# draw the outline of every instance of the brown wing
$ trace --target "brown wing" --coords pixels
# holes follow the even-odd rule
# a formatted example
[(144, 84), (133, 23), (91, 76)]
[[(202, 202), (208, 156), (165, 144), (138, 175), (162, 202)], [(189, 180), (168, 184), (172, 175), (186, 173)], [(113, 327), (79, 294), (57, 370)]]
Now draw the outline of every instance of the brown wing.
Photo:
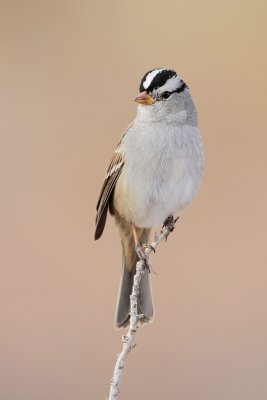
[(97, 205), (96, 225), (95, 236), (95, 240), (99, 239), (103, 232), (105, 226), (107, 214), (108, 209), (110, 200), (112, 196), (116, 183), (119, 177), (123, 167), (124, 163), (123, 158), (121, 153), (117, 150), (114, 154), (107, 172), (107, 174), (100, 193), (99, 198)]

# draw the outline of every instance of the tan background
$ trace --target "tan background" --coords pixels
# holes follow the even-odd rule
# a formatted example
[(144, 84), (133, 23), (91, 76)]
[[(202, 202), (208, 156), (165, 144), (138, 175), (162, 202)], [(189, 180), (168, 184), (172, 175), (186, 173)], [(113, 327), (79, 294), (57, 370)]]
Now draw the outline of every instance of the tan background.
[(188, 84), (198, 108), (200, 124), (205, 144), (206, 158), (205, 176), (198, 196), (179, 223), (175, 233), (153, 258), (153, 265), (159, 275), (152, 276), (156, 310), (155, 323), (138, 332), (138, 346), (130, 356), (124, 373), (121, 399), (251, 400), (267, 398), (266, 236), (267, 232), (266, 93), (266, 1), (113, 1), (109, 2), (75, 1), (0, 1), (1, 75), (0, 218), (1, 241), (0, 318), (0, 400), (72, 400), (105, 399), (116, 355), (121, 346), (120, 333), (113, 328), (113, 321), (120, 271), (120, 245), (113, 222), (110, 218), (103, 239), (95, 243), (93, 237), (96, 199), (111, 155), (121, 134), (135, 114), (134, 101), (142, 74), (153, 67), (166, 66), (176, 69)]

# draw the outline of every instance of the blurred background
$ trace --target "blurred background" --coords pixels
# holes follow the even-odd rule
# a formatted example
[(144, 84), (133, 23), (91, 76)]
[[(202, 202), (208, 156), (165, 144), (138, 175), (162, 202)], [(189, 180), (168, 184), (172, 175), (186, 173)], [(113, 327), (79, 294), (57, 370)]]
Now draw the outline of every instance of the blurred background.
[(250, 400), (267, 398), (267, 348), (266, 285), (267, 237), (266, 89), (266, 1), (121, 1), (0, 1), (0, 102), (0, 222), (0, 269), (0, 396), (2, 400), (74, 400), (103, 399), (107, 396), (116, 356), (121, 348), (121, 331), (115, 330), (113, 324), (120, 275), (121, 249), (113, 221), (109, 218), (103, 238), (98, 242), (93, 241), (96, 202), (111, 155), (124, 129), (135, 116), (136, 105), (133, 100), (137, 94), (140, 80), (148, 69), (165, 66), (177, 70), (188, 85), (197, 106), (206, 155), (205, 175), (199, 194), (180, 220), (174, 233), (151, 259), (158, 276), (152, 275), (156, 315), (154, 323), (137, 332), (138, 345), (128, 358), (123, 377), (121, 399)]

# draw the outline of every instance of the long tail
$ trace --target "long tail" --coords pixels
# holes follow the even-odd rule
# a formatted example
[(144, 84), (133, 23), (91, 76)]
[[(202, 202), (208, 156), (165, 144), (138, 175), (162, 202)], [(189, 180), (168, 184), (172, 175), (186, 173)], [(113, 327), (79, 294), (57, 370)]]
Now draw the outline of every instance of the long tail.
[[(116, 327), (124, 327), (128, 325), (130, 317), (129, 313), (130, 311), (130, 296), (132, 291), (133, 279), (136, 269), (136, 264), (139, 260), (135, 252), (135, 247), (133, 238), (131, 233), (131, 229), (127, 226), (127, 235), (122, 235), (122, 272), (115, 320)], [(145, 270), (141, 280), (138, 301), (138, 312), (145, 316), (139, 322), (143, 323), (151, 321), (153, 318), (153, 304), (150, 281), (149, 271)], [(149, 237), (150, 229), (138, 229), (137, 232), (140, 245), (143, 243), (148, 243)]]

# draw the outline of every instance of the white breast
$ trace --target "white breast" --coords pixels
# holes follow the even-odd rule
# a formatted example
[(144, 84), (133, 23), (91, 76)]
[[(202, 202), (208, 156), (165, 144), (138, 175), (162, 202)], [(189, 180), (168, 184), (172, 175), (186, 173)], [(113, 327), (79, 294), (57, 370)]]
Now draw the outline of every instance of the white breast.
[(121, 148), (124, 155), (125, 163), (123, 170), (115, 189), (114, 204), (120, 214), (139, 227), (150, 227), (161, 225), (169, 215), (172, 215), (184, 208), (191, 202), (199, 186), (203, 169), (203, 150), (198, 128), (187, 125), (178, 126), (174, 124), (164, 125), (157, 123), (144, 126), (142, 123), (135, 123), (125, 136)]

